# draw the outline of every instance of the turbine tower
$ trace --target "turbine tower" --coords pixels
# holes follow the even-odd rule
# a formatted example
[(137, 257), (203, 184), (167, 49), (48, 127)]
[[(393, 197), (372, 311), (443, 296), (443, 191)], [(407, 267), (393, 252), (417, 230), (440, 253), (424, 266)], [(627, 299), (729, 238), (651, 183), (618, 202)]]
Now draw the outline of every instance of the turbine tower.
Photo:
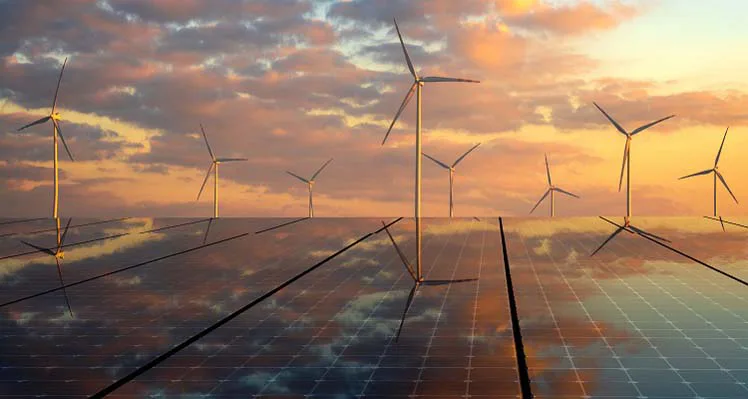
[(576, 198), (580, 198), (580, 197), (570, 192), (564, 190), (559, 187), (553, 186), (547, 155), (545, 155), (545, 163), (547, 174), (548, 189), (540, 199), (535, 205), (530, 212), (531, 215), (534, 211), (546, 197), (550, 194), (550, 217), (555, 217), (555, 191)]
[(414, 198), (415, 208), (416, 236), (416, 275), (420, 280), (422, 277), (422, 258), (421, 254), (422, 242), (422, 236), (419, 234), (421, 230), (421, 194), (422, 142), (421, 138), (422, 100), (422, 89), (425, 83), (440, 83), (453, 82), (478, 83), (480, 81), (464, 79), (444, 77), (422, 77), (417, 74), (415, 70), (404, 43), (396, 21), (394, 21), (395, 26), (408, 68), (414, 80), (398, 110), (381, 144), (384, 145), (394, 125), (405, 108), (412, 98), (415, 93), (416, 97), (416, 116), (415, 181), (415, 194)]
[(314, 173), (310, 179), (306, 179), (290, 171), (285, 171), (290, 175), (294, 177), (307, 184), (308, 188), (309, 195), (308, 208), (308, 217), (310, 218), (314, 217), (313, 200), (313, 188), (316, 178), (321, 172), (333, 159), (333, 157), (326, 162)]
[(214, 173), (214, 213), (213, 218), (219, 218), (218, 203), (218, 167), (220, 163), (229, 162), (247, 161), (249, 159), (243, 158), (219, 158), (215, 157), (210, 146), (204, 129), (202, 124), (200, 124), (201, 131), (211, 158), (211, 163), (196, 199), (198, 201), (212, 170)]
[(699, 172), (684, 176), (678, 179), (681, 180), (701, 175), (713, 174), (713, 217), (718, 218), (716, 217), (722, 218), (718, 215), (717, 198), (717, 179), (719, 179), (735, 202), (737, 205), (738, 201), (726, 182), (723, 176), (718, 169), (718, 164), (729, 127), (728, 127), (725, 132), (717, 155), (715, 159), (713, 168)]
[(28, 124), (18, 129), (20, 131), (35, 125), (42, 124), (51, 120), (53, 128), (52, 130), (53, 136), (53, 167), (54, 171), (53, 178), (54, 183), (53, 206), (53, 218), (58, 219), (58, 213), (59, 182), (58, 161), (58, 135), (62, 142), (69, 157), (73, 161), (75, 161), (66, 143), (59, 124), (60, 114), (56, 108), (60, 85), (67, 59), (65, 57), (58, 79), (57, 85), (54, 96), (51, 111), (49, 115)]
[(449, 217), (453, 219), (454, 215), (453, 190), (455, 172), (455, 168), (465, 157), (479, 146), (480, 146), (480, 142), (466, 152), (461, 156), (450, 166), (432, 157), (425, 153), (422, 154), (438, 165), (448, 170), (449, 172)]

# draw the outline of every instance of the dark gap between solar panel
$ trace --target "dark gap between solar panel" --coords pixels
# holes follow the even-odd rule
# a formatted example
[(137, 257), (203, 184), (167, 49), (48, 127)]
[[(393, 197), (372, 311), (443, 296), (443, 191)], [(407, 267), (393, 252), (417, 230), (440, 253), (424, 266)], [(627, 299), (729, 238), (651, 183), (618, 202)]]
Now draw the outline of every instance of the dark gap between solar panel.
[(47, 218), (34, 218), (30, 219), (27, 219), (13, 220), (2, 222), (0, 222), (0, 226), (5, 225), (15, 224), (31, 222), (36, 221), (44, 220)]
[(748, 229), (748, 226), (735, 222), (733, 222), (723, 218), (716, 218), (709, 216), (705, 216), (706, 220), (707, 219), (724, 223), (747, 229)]
[(260, 230), (255, 232), (255, 234), (259, 234), (277, 229), (283, 227), (297, 223), (311, 218), (309, 217), (304, 217), (302, 218), (283, 223), (275, 226)]
[(404, 218), (400, 217), (379, 229), (373, 232), (368, 233), (295, 276), (230, 314), (195, 335), (172, 348), (120, 379), (96, 393), (90, 396), (90, 398), (100, 398), (105, 397), (142, 374), (155, 367), (161, 363), (220, 327), (234, 319), (253, 307), (262, 302), (296, 281), (353, 247), (372, 236), (397, 223)]
[[(56, 231), (56, 228), (52, 228), (50, 229), (46, 229), (29, 232), (15, 232), (0, 234), (0, 238), (9, 237), (19, 235), (31, 235), (43, 233)], [(107, 220), (84, 223), (76, 225), (71, 225), (72, 228), (83, 227), (89, 226), (109, 223), (131, 219), (131, 217), (126, 217), (122, 218), (112, 219)]]

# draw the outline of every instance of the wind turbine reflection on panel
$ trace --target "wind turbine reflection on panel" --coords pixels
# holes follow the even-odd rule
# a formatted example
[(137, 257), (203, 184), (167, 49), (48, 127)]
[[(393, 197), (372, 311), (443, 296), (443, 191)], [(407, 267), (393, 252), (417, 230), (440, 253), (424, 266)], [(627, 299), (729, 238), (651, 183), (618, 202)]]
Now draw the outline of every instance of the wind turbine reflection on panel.
[(445, 280), (425, 280), (422, 275), (413, 268), (413, 266), (402, 251), (387, 227), (386, 223), (382, 220), (382, 224), (392, 244), (413, 282), (413, 286), (410, 291), (407, 300), (395, 338), (396, 343), (399, 339), (404, 323), (405, 318), (414, 298), (416, 291), (422, 286), (431, 286), (446, 285), (458, 283), (477, 281), (478, 278)]
[(333, 159), (331, 158), (326, 162), (314, 173), (310, 179), (306, 179), (290, 171), (285, 171), (290, 175), (294, 177), (307, 184), (309, 196), (308, 203), (308, 217), (310, 218), (314, 217), (313, 198), (313, 188), (316, 178), (322, 171)]
[(448, 170), (449, 172), (449, 217), (452, 218), (454, 217), (454, 202), (453, 200), (454, 196), (453, 189), (455, 173), (455, 168), (465, 157), (479, 146), (480, 146), (480, 142), (466, 152), (461, 156), (450, 166), (432, 157), (425, 153), (422, 154), (431, 160), (438, 165)]
[(422, 239), (420, 234), (421, 228), (421, 183), (422, 179), (421, 175), (422, 161), (421, 119), (422, 113), (422, 89), (425, 83), (479, 83), (479, 81), (466, 79), (445, 77), (422, 77), (417, 74), (408, 53), (398, 26), (395, 19), (394, 23), (403, 52), (408, 69), (414, 80), (398, 110), (395, 115), (381, 144), (384, 145), (394, 125), (412, 98), (415, 93), (416, 97), (416, 118), (415, 175), (415, 185), (414, 206), (416, 226), (416, 270), (418, 275), (421, 275), (422, 265), (421, 257)]
[(595, 106), (616, 129), (619, 132), (626, 137), (621, 171), (619, 181), (619, 192), (621, 191), (624, 172), (625, 170), (627, 183), (626, 190), (626, 214), (623, 225), (619, 225), (607, 219), (603, 219), (619, 227), (590, 255), (594, 255), (599, 251), (611, 240), (621, 232), (625, 231), (632, 234), (638, 234), (659, 240), (669, 242), (668, 240), (645, 231), (632, 225), (630, 219), (632, 215), (631, 178), (631, 145), (633, 137), (645, 130), (674, 117), (675, 115), (668, 116), (641, 126), (630, 132), (627, 131), (617, 122), (601, 107), (597, 103), (593, 102)]
[(738, 201), (733, 193), (722, 174), (719, 170), (718, 165), (729, 127), (728, 127), (725, 132), (720, 146), (714, 162), (713, 168), (688, 175), (678, 178), (681, 180), (697, 176), (704, 175), (713, 174), (713, 220), (719, 220), (723, 230), (725, 229), (722, 217), (718, 214), (717, 199), (717, 180), (718, 178), (735, 202), (737, 205)]
[(53, 99), (51, 111), (49, 115), (23, 126), (17, 130), (19, 132), (27, 128), (50, 121), (52, 122), (53, 132), (53, 161), (54, 177), (53, 188), (54, 192), (53, 197), (53, 218), (58, 218), (59, 179), (58, 156), (58, 135), (62, 142), (67, 153), (71, 161), (75, 161), (66, 143), (59, 124), (60, 114), (56, 109), (60, 85), (67, 59), (65, 58), (59, 75), (55, 93)]
[(56, 263), (60, 285), (62, 288), (65, 300), (69, 313), (72, 319), (73, 314), (67, 293), (65, 287), (61, 266), (61, 262), (64, 258), (64, 251), (62, 250), (65, 240), (72, 218), (68, 219), (67, 223), (64, 230), (61, 235), (60, 223), (60, 219), (55, 217), (56, 229), (56, 246), (54, 251), (51, 249), (39, 246), (22, 240), (21, 242), (28, 246), (33, 248), (39, 252), (47, 254), (54, 257)]
[(219, 214), (218, 207), (218, 167), (220, 163), (231, 162), (247, 161), (247, 158), (217, 158), (214, 154), (211, 148), (205, 131), (202, 124), (200, 124), (202, 134), (211, 159), (211, 164), (208, 169), (206, 175), (196, 199), (198, 201), (210, 176), (212, 170), (214, 173), (214, 211), (213, 218), (218, 218)]
[(581, 198), (575, 194), (571, 193), (553, 185), (552, 180), (548, 159), (547, 155), (545, 155), (545, 163), (547, 175), (548, 189), (540, 199), (535, 205), (530, 212), (531, 215), (544, 199), (550, 195), (550, 217), (555, 217), (555, 191), (575, 198)]

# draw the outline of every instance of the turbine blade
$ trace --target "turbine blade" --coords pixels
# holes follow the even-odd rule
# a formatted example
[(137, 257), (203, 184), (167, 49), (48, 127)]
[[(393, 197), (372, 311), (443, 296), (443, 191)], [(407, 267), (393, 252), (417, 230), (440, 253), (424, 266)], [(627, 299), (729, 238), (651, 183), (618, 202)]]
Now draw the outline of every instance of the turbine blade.
[(72, 220), (72, 218), (69, 218), (67, 222), (64, 230), (60, 239), (60, 243), (58, 245), (58, 253), (62, 246), (64, 246), (65, 239), (70, 225)]
[(412, 98), (415, 92), (416, 86), (418, 84), (417, 82), (412, 84), (402, 103), (390, 125), (388, 130), (381, 144), (384, 145), (392, 129), (405, 108), (408, 104)]
[(244, 161), (248, 161), (248, 159), (246, 158), (217, 158), (216, 161), (219, 162), (233, 162)]
[(287, 171), (285, 172), (292, 176), (298, 179), (307, 184), (309, 184), (309, 181), (306, 179), (289, 171)]
[(628, 136), (628, 133), (601, 107), (595, 102), (593, 102), (593, 103), (598, 110), (602, 112), (607, 119), (613, 124), (618, 131), (624, 135)]
[(632, 136), (637, 134), (645, 130), (671, 118), (675, 117), (675, 115), (671, 115), (666, 117), (650, 123), (642, 126), (634, 130), (631, 134)]
[(205, 178), (203, 182), (200, 190), (197, 196), (196, 202), (199, 199), (204, 188), (207, 182), (211, 172), (215, 164), (212, 162), (206, 174)]
[(383, 226), (385, 227), (385, 231), (387, 234), (401, 260), (414, 281), (417, 281), (418, 279), (410, 263), (407, 258), (404, 254), (399, 247), (383, 221), (382, 222)]
[(655, 239), (659, 241), (670, 242), (672, 242), (664, 238), (651, 233), (645, 231), (632, 225), (629, 225), (629, 228), (635, 232), (641, 235), (648, 236)]
[(314, 174), (310, 180), (310, 181), (314, 181), (315, 179), (329, 163), (333, 161), (333, 158), (331, 158), (321, 166)]
[(559, 192), (576, 198), (581, 198), (577, 195), (572, 193), (557, 187), (555, 187), (554, 190)]
[(209, 236), (210, 229), (212, 224), (213, 218), (210, 218), (204, 235), (203, 244), (204, 245), (206, 244), (208, 236)]
[(624, 227), (620, 226), (615, 230), (615, 232), (610, 235), (590, 256), (593, 256), (598, 252), (609, 242), (616, 236), (625, 229)]
[(414, 296), (419, 284), (416, 282), (410, 292), (407, 300), (405, 308), (402, 315), (400, 324), (395, 338), (395, 342), (397, 342), (401, 333), (406, 315), (412, 303)]
[(715, 170), (715, 172), (722, 183), (729, 193), (736, 203), (736, 204), (739, 203), (735, 196), (729, 187), (724, 178), (720, 172)]
[(461, 156), (453, 163), (452, 167), (456, 167), (465, 157), (479, 146), (482, 144), (480, 143), (477, 144), (471, 148)]
[(67, 57), (66, 57), (61, 68), (61, 70), (59, 75), (55, 93), (54, 95), (52, 107), (52, 113), (54, 113), (56, 109), (56, 104), (57, 102), (60, 85), (64, 70), (67, 61)]
[(469, 282), (476, 281), (479, 279), (475, 278), (472, 278), (468, 279), (464, 279), (442, 280), (427, 280), (422, 282), (423, 285), (435, 286), (442, 285), (447, 285), (451, 284)]
[(627, 139), (624, 150), (622, 165), (619, 182), (619, 187), (618, 191), (620, 192), (622, 187), (622, 182), (627, 161), (629, 156), (630, 150), (630, 143), (631, 143), (630, 139)]
[(714, 165), (715, 167), (716, 168), (719, 161), (726, 137), (727, 134), (729, 129), (729, 126), (728, 126), (724, 134), (723, 139), (720, 146), (717, 156), (716, 156)]
[(202, 124), (200, 124), (201, 131), (208, 150), (212, 160), (215, 161), (216, 161), (216, 159), (209, 144), (206, 133)]
[(413, 77), (417, 80), (418, 76), (415, 70), (411, 60), (408, 53), (398, 26), (398, 25), (395, 18), (394, 20), (393, 18), (396, 29), (406, 60), (409, 70)]
[(440, 166), (446, 169), (450, 169), (450, 167), (442, 162), (432, 157), (427, 154), (422, 152), (422, 155), (426, 157), (434, 162)]
[(52, 119), (55, 128), (56, 128), (58, 136), (59, 136), (70, 159), (71, 159), (71, 161), (75, 162), (75, 160), (70, 152), (63, 135), (59, 125), (56, 120)]
[(548, 185), (551, 186), (552, 186), (552, 181), (551, 174), (548, 161), (547, 154), (544, 154), (545, 158), (545, 164), (547, 173), (547, 177)]
[(477, 80), (459, 78), (441, 77), (425, 77), (420, 80), (427, 83), (434, 83), (451, 82), (460, 83), (458, 82), (465, 83), (481, 83)]
[(22, 128), (17, 129), (17, 131), (21, 131), (32, 126), (37, 125), (43, 123), (47, 121), (52, 118), (50, 116), (46, 116), (28, 124), (21, 127)]
[(551, 190), (549, 188), (535, 205), (530, 212), (531, 215), (534, 211), (546, 197), (547, 197)]
[(695, 173), (681, 177), (680, 176), (679, 180), (685, 179), (696, 176), (708, 174), (714, 172), (714, 169), (708, 169), (710, 170), (706, 170)]
[(53, 256), (55, 256), (55, 254), (51, 249), (38, 246), (34, 244), (21, 240), (22, 243), (35, 249), (40, 252)]
[(60, 263), (59, 258), (55, 257), (60, 285), (63, 291), (64, 296), (69, 313), (72, 319), (73, 315), (73, 314), (70, 303), (69, 298), (67, 294), (64, 282)]

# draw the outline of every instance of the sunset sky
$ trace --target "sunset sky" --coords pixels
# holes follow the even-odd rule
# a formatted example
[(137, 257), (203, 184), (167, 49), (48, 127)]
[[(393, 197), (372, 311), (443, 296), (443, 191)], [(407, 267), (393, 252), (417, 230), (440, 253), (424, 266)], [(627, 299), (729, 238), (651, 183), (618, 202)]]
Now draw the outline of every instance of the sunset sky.
[[(632, 146), (633, 215), (702, 215), (711, 213), (711, 176), (679, 181), (680, 176), (711, 168), (726, 126), (730, 127), (719, 168), (742, 205), (735, 204), (721, 186), (717, 191), (722, 215), (748, 215), (748, 161), (743, 153), (748, 146), (748, 84), (743, 77), (748, 68), (746, 4), (737, 0), (716, 0), (709, 3), (679, 0), (582, 1), (564, 0), (210, 0), (130, 0), (0, 1), (0, 217), (51, 216), (52, 194), (52, 126), (41, 124), (18, 134), (15, 129), (48, 113), (62, 60), (69, 57), (59, 97), (63, 133), (77, 162), (69, 162), (61, 145), (60, 215), (65, 216), (211, 216), (212, 186), (194, 201), (211, 160), (198, 131), (202, 122), (218, 156), (250, 158), (249, 162), (221, 166), (221, 216), (306, 216), (307, 188), (284, 171), (310, 176), (326, 159), (335, 158), (315, 184), (315, 216), (379, 216), (412, 215), (415, 112), (414, 102), (405, 110), (385, 146), (379, 145), (411, 82), (392, 21), (395, 16), (419, 73), (479, 79), (482, 84), (432, 84), (424, 88), (423, 113), (424, 151), (449, 164), (478, 141), (483, 144), (458, 166), (455, 184), (455, 215), (526, 215), (546, 189), (543, 154), (548, 152), (555, 184), (582, 197), (578, 200), (557, 195), (556, 215), (624, 215), (626, 194), (617, 190), (624, 139), (591, 104), (595, 100), (628, 130), (673, 113), (677, 117), (635, 137)], [(424, 216), (448, 215), (448, 173), (424, 158)], [(546, 216), (546, 203), (535, 214)]]

